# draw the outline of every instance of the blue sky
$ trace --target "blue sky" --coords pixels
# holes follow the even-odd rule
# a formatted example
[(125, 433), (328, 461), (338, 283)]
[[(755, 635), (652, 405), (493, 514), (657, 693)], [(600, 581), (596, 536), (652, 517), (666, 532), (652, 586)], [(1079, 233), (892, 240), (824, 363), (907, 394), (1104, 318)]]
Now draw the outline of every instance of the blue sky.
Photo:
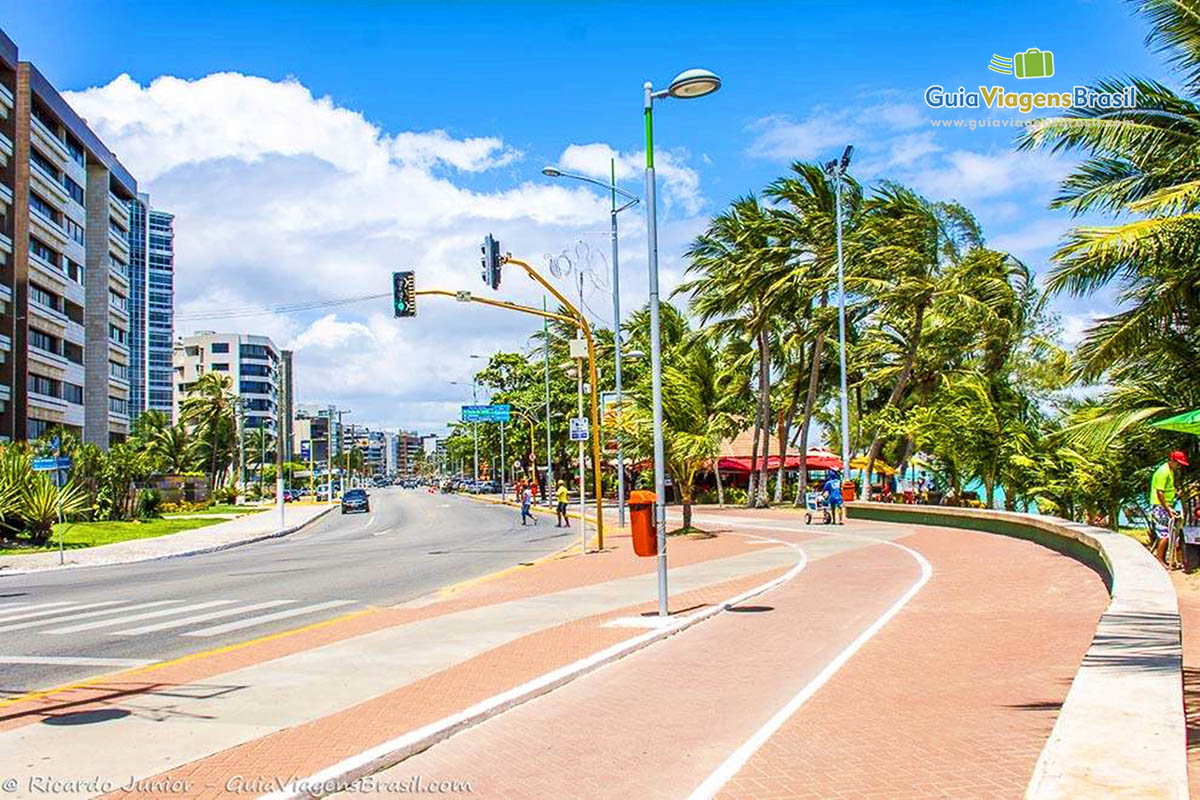
[[(524, 346), (528, 321), (487, 315), (467, 321), (449, 309), (432, 307), (406, 329), (386, 318), (387, 308), (344, 307), (332, 314), (274, 315), (202, 324), (182, 318), (213, 311), (386, 290), (388, 271), (416, 265), (422, 285), (477, 289), (475, 242), (490, 229), (509, 249), (537, 259), (583, 239), (603, 249), (604, 207), (600, 196), (546, 181), (538, 172), (548, 162), (598, 174), (615, 153), (627, 188), (640, 193), (641, 83), (664, 85), (679, 69), (705, 65), (724, 78), (723, 90), (703, 100), (662, 104), (656, 129), (665, 204), (661, 229), (665, 282), (678, 281), (681, 247), (732, 197), (760, 189), (796, 158), (831, 158), (852, 141), (859, 179), (899, 178), (936, 199), (960, 199), (978, 213), (990, 241), (1041, 270), (1069, 219), (1044, 207), (1070, 160), (1045, 154), (1013, 154), (1011, 128), (972, 131), (931, 128), (929, 118), (959, 116), (925, 108), (921, 94), (930, 83), (1037, 90), (1127, 74), (1170, 78), (1160, 59), (1144, 47), (1145, 26), (1129, 4), (1110, 2), (966, 3), (658, 3), (632, 4), (309, 2), (211, 2), (200, 4), (43, 1), (5, 9), (0, 26), (77, 106), (160, 205), (178, 213), (180, 329), (253, 327), (297, 348), (301, 400), (345, 403), (373, 424), (436, 429), (461, 399), (447, 382), (470, 372), (466, 353)], [(986, 71), (991, 54), (1011, 55), (1032, 46), (1054, 51), (1057, 75), (1038, 87)], [(623, 303), (629, 309), (645, 300), (644, 222), (623, 217)], [(345, 380), (346, 364), (390, 358), (400, 367), (388, 381)], [(1070, 338), (1109, 302), (1058, 301)], [(506, 295), (536, 301), (530, 288), (515, 285)], [(587, 299), (604, 325), (602, 292)]]

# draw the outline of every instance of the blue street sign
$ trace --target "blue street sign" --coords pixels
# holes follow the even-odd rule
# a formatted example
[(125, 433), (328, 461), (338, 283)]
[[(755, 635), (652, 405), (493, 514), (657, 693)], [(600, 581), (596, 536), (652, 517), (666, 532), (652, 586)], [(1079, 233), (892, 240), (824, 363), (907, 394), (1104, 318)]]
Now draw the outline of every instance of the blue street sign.
[(311, 460), (311, 440), (301, 440), (301, 461), (307, 461)]
[(495, 404), (491, 405), (463, 405), (461, 420), (465, 422), (509, 422), (511, 418), (511, 406), (507, 404)]
[(32, 469), (36, 471), (66, 470), (71, 467), (72, 462), (70, 457), (37, 457), (33, 459)]

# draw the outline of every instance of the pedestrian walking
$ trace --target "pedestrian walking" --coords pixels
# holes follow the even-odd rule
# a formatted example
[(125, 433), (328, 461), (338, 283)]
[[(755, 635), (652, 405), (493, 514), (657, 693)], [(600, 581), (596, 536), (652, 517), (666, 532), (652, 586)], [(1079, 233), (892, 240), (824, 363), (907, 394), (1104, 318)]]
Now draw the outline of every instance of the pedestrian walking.
[(521, 522), (523, 526), (526, 525), (526, 518), (531, 519), (536, 526), (537, 520), (531, 512), (531, 508), (533, 500), (532, 492), (529, 486), (525, 485), (521, 495)]
[(1151, 475), (1149, 494), (1151, 529), (1155, 538), (1151, 549), (1160, 562), (1167, 566), (1167, 552), (1171, 537), (1174, 520), (1179, 516), (1174, 509), (1176, 500), (1175, 477), (1180, 468), (1190, 465), (1183, 451), (1174, 451)]
[(557, 517), (557, 522), (556, 527), (570, 527), (569, 518), (567, 515), (568, 492), (564, 482), (560, 479), (556, 492), (557, 505), (556, 509)]

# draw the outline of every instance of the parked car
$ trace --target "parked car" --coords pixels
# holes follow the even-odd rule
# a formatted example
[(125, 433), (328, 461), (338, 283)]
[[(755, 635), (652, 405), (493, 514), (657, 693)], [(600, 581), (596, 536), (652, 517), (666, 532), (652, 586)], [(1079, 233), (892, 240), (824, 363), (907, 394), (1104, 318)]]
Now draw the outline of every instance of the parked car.
[(365, 489), (357, 488), (347, 490), (343, 495), (341, 505), (341, 511), (343, 515), (350, 512), (370, 512), (368, 496)]

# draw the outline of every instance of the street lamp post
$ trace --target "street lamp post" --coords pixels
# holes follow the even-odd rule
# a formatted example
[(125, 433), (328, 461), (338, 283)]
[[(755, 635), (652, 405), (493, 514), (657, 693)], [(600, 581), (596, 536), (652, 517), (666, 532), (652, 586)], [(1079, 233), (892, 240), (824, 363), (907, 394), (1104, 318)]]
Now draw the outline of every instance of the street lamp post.
[[(617, 397), (617, 465), (618, 525), (624, 527), (626, 514), (623, 445), (621, 430), (622, 400), (622, 359), (618, 232), (618, 213), (640, 203), (640, 198), (616, 186), (615, 159), (610, 159), (610, 182), (606, 184), (591, 177), (562, 171), (554, 167), (547, 166), (541, 171), (549, 177), (564, 177), (586, 182), (605, 188), (610, 194), (611, 249), (612, 253), (612, 289), (614, 316), (615, 374), (615, 389)], [(616, 205), (618, 193), (626, 202), (620, 206)]]
[[(551, 412), (550, 383), (549, 339), (548, 320), (543, 316), (543, 343), (544, 365), (545, 410), (546, 420), (546, 464), (547, 474), (545, 497), (548, 501), (554, 495), (555, 488), (553, 474), (552, 451)], [(543, 311), (547, 310), (547, 300), (543, 295)]]
[(668, 616), (666, 536), (665, 478), (664, 448), (662, 425), (662, 386), (656, 214), (655, 173), (653, 153), (653, 100), (671, 97), (685, 99), (704, 96), (718, 90), (722, 84), (720, 78), (707, 70), (691, 69), (678, 74), (666, 90), (655, 92), (650, 82), (644, 83), (644, 110), (646, 145), (646, 187), (651, 358), (653, 441), (657, 533), (659, 604), (659, 616)]
[[(848, 477), (850, 465), (846, 355), (845, 295), (844, 284), (843, 247), (841, 192), (844, 179), (853, 151), (853, 146), (849, 145), (845, 149), (840, 161), (828, 161), (823, 170), (835, 181), (835, 201), (839, 342), (840, 381), (841, 451), (844, 472), (842, 478)], [(863, 480), (863, 499), (869, 499), (870, 475)]]

